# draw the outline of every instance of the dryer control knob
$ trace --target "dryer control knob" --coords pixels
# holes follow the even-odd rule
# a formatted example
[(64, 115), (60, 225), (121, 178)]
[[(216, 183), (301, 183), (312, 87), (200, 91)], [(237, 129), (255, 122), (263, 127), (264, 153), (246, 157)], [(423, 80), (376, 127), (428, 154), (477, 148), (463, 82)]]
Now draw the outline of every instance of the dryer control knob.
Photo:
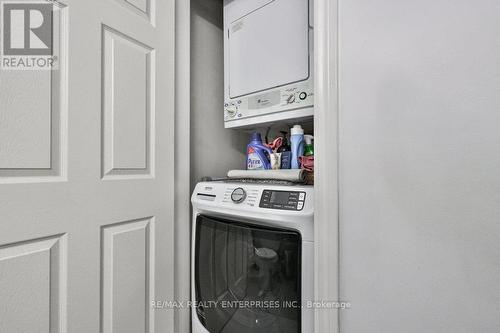
[(244, 201), (246, 197), (246, 193), (244, 189), (242, 188), (237, 188), (232, 192), (231, 197), (232, 201), (236, 203), (240, 203)]
[(225, 110), (228, 117), (232, 118), (236, 116), (238, 109), (235, 105), (230, 105), (226, 107)]

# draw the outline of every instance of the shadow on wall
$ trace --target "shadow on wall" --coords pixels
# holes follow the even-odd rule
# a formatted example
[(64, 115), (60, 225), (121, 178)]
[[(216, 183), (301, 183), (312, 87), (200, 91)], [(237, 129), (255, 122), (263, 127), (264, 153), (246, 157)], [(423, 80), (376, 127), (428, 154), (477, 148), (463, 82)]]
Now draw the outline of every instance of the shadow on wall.
[(191, 19), (191, 129), (190, 133), (191, 143), (191, 182), (192, 188), (202, 176), (224, 177), (229, 169), (240, 169), (245, 168), (245, 150), (249, 135), (244, 132), (224, 129), (223, 112), (224, 95), (223, 44), (223, 13), (222, 0), (192, 0), (191, 5), (192, 14)]
[(202, 18), (208, 22), (222, 30), (223, 28), (223, 0), (191, 0), (191, 6), (193, 15), (196, 15)]

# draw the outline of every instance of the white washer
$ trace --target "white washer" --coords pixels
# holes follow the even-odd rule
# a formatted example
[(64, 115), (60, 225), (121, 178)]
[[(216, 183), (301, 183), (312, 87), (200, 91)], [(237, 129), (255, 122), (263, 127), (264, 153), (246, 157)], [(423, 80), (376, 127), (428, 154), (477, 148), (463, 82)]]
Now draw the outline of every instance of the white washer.
[(313, 240), (313, 188), (309, 186), (295, 186), (218, 182), (202, 182), (197, 184), (192, 196), (193, 211), (192, 268), (191, 280), (193, 308), (192, 315), (193, 333), (302, 332), (314, 332), (314, 310), (306, 305), (313, 300), (314, 245)]

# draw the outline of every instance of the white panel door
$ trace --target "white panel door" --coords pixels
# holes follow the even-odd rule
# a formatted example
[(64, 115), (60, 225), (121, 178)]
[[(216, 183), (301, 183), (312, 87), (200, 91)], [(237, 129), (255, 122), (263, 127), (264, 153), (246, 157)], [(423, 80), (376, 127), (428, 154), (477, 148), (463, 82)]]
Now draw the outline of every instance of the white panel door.
[(407, 333), (429, 332), (438, 333), (500, 332), (500, 139), (500, 19), (500, 2), (492, 0), (444, 0), (400, 1), (341, 0), (339, 4), (339, 23), (340, 225), (340, 296), (352, 303), (352, 308), (341, 312), (340, 323), (341, 333)]
[(173, 179), (174, 13), (174, 0), (64, 0), (54, 20), (55, 35), (60, 42), (57, 52), (58, 70), (0, 70), (0, 333), (138, 333), (173, 332), (173, 311), (153, 311), (151, 300), (173, 300)]

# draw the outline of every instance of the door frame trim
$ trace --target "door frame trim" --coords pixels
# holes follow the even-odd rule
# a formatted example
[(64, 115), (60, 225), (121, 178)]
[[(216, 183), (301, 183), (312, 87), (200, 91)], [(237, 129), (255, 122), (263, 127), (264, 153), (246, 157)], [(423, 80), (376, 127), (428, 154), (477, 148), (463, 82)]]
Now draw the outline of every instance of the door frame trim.
[[(338, 117), (339, 111), (338, 94), (338, 0), (315, 0), (314, 11), (315, 101), (314, 129), (315, 139), (315, 178), (318, 180), (315, 185), (315, 301), (340, 302), (339, 297), (339, 222), (338, 145)], [(326, 332), (336, 333), (340, 332), (339, 323), (339, 311), (335, 309), (317, 308), (315, 312), (315, 333)]]
[[(190, 1), (180, 0), (175, 0), (175, 92), (174, 167), (174, 217), (174, 289), (174, 295), (175, 301), (185, 305), (190, 298), (190, 250), (191, 238), (190, 234), (191, 218), (191, 210), (190, 199), (191, 195), (190, 176), (190, 135), (185, 135), (190, 133), (190, 52), (190, 44), (191, 34), (190, 30), (191, 16), (191, 10)], [(176, 308), (174, 314), (174, 332), (187, 333), (191, 331), (191, 314), (189, 308)]]

